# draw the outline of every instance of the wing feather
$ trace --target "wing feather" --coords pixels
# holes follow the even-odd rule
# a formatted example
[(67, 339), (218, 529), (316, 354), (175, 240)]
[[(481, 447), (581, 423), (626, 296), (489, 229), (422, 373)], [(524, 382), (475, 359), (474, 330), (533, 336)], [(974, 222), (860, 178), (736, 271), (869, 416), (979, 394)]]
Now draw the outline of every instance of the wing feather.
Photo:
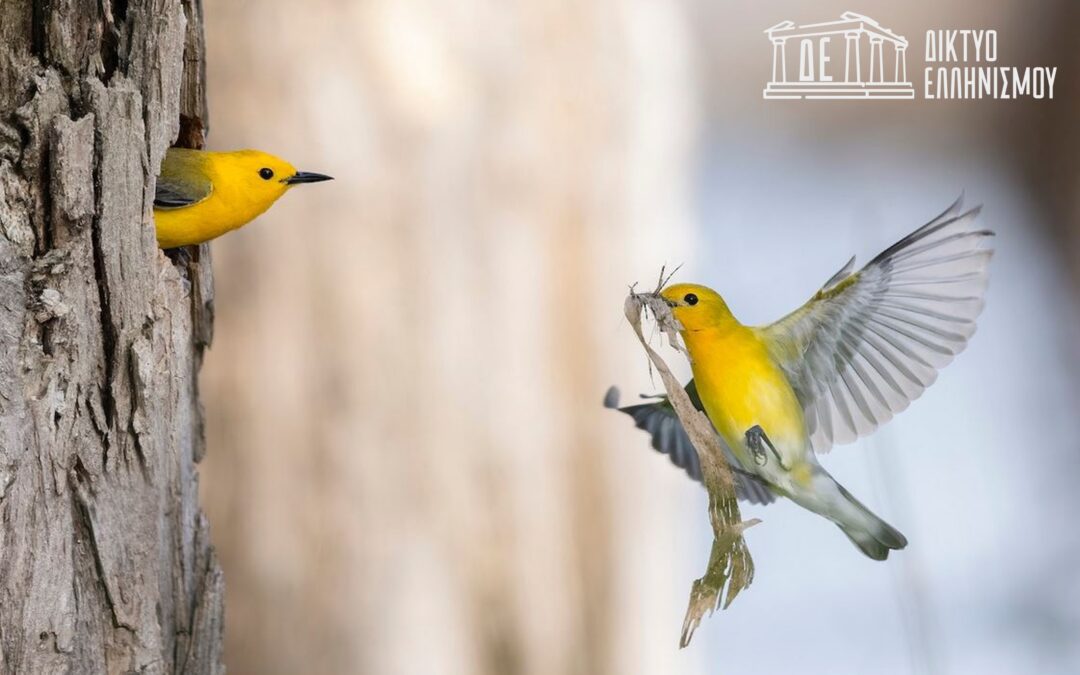
[(199, 152), (180, 148), (172, 148), (168, 150), (156, 183), (154, 207), (158, 209), (171, 209), (187, 207), (198, 203), (209, 197), (213, 190), (213, 186), (202, 167), (203, 158)]
[(760, 330), (773, 355), (785, 371), (801, 403), (813, 446), (818, 453), (870, 433), (907, 407), (936, 379), (938, 371), (960, 353), (976, 330), (976, 320), (982, 310), (992, 250), (982, 245), (994, 233), (973, 227), (980, 208), (962, 212), (959, 199), (947, 211), (889, 247), (856, 273), (851, 260), (836, 274), (804, 306), (775, 323)]
[[(613, 387), (608, 390), (604, 400), (604, 406), (626, 413), (633, 418), (637, 427), (646, 431), (652, 436), (652, 448), (667, 455), (673, 464), (682, 469), (695, 481), (702, 482), (703, 478), (698, 454), (675, 412), (666, 397), (658, 397), (655, 402), (619, 407), (619, 391)], [(740, 499), (755, 504), (767, 504), (775, 501), (775, 496), (760, 478), (742, 469), (731, 451), (721, 439), (727, 461), (734, 479), (736, 495)], [(692, 381), (687, 387), (687, 392), (695, 406), (701, 409), (701, 404)]]

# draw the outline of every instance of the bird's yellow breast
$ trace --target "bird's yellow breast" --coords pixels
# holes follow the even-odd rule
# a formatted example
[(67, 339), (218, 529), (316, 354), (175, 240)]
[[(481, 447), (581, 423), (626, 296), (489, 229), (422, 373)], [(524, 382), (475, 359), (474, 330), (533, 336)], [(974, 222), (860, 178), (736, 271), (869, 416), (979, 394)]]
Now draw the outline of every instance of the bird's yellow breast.
[(697, 389), (709, 418), (727, 443), (745, 463), (746, 457), (744, 442), (746, 431), (759, 424), (782, 455), (793, 458), (801, 457), (806, 449), (807, 438), (801, 406), (784, 373), (769, 355), (765, 345), (752, 329), (742, 325), (683, 333), (690, 356)]
[(190, 206), (172, 209), (155, 209), (154, 217), (159, 245), (164, 248), (201, 243), (215, 238), (246, 224), (264, 212), (273, 204), (272, 200), (257, 201), (245, 197), (242, 191), (230, 189), (227, 184), (215, 183), (214, 190), (206, 199)]
[[(208, 195), (191, 205), (173, 208), (155, 208), (154, 214), (157, 237), (160, 246), (165, 248), (202, 243), (245, 225), (267, 210), (288, 188), (277, 176), (272, 180), (263, 180), (258, 177), (259, 159), (252, 165), (251, 150), (225, 153), (188, 151), (168, 154), (162, 168), (162, 179), (168, 178), (191, 184), (212, 186)], [(289, 165), (287, 169), (291, 174), (296, 171)]]

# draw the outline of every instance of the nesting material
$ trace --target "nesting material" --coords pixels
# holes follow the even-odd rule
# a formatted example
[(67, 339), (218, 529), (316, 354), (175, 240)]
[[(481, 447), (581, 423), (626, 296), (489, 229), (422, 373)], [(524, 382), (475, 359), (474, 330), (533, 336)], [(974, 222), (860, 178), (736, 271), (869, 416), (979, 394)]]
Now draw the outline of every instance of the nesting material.
[(680, 647), (687, 646), (703, 616), (719, 607), (727, 608), (738, 594), (752, 582), (754, 569), (751, 556), (743, 536), (744, 529), (761, 522), (757, 519), (742, 521), (731, 474), (725, 461), (720, 441), (706, 415), (694, 407), (688, 396), (663, 359), (649, 344), (642, 332), (642, 312), (646, 310), (652, 315), (659, 330), (667, 336), (669, 343), (676, 349), (687, 355), (679, 336), (681, 327), (664, 299), (657, 293), (635, 293), (632, 289), (624, 304), (625, 314), (645, 350), (651, 365), (659, 372), (671, 403), (699, 455), (705, 484), (709, 497), (709, 514), (714, 534), (714, 542), (705, 574), (694, 582), (680, 640)]

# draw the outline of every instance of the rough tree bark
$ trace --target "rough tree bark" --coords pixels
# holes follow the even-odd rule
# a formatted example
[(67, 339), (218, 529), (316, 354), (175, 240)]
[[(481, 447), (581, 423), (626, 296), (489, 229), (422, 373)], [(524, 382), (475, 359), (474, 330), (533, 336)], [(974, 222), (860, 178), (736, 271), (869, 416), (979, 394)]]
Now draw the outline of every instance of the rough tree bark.
[(198, 502), (197, 464), (204, 451), (196, 375), (210, 336), (211, 288), (206, 252), (194, 250), (174, 261), (158, 252), (151, 222), (154, 176), (166, 149), (178, 136), (185, 145), (200, 146), (205, 121), (200, 0), (0, 0), (0, 673), (221, 672), (223, 580)]

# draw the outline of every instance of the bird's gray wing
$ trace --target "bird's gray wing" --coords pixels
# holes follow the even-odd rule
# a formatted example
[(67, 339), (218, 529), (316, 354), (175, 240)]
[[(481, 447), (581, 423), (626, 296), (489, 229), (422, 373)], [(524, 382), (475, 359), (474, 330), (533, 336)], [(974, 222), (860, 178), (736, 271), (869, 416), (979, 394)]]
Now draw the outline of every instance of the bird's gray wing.
[(888, 248), (852, 275), (853, 259), (801, 308), (759, 331), (775, 360), (782, 366), (802, 406), (813, 448), (820, 453), (870, 433), (909, 405), (935, 380), (938, 371), (963, 350), (976, 328), (975, 320), (982, 310), (992, 249), (981, 247), (992, 232), (974, 227), (980, 208), (961, 212), (962, 198), (939, 216)]
[[(624, 412), (633, 418), (637, 427), (646, 431), (652, 436), (652, 448), (667, 455), (673, 464), (682, 469), (695, 481), (703, 482), (699, 456), (666, 396), (661, 396), (648, 403), (619, 407), (619, 392), (617, 388), (610, 387), (603, 402), (606, 407)], [(767, 504), (775, 501), (775, 496), (758, 477), (743, 470), (726, 444), (720, 439), (728, 464), (732, 471), (736, 494), (739, 499), (756, 504)], [(698, 409), (702, 408), (693, 380), (686, 387), (691, 400)]]
[(201, 167), (202, 160), (199, 152), (185, 149), (172, 148), (166, 153), (156, 185), (154, 207), (158, 209), (169, 209), (186, 207), (200, 202), (209, 197), (213, 190), (213, 185)]

